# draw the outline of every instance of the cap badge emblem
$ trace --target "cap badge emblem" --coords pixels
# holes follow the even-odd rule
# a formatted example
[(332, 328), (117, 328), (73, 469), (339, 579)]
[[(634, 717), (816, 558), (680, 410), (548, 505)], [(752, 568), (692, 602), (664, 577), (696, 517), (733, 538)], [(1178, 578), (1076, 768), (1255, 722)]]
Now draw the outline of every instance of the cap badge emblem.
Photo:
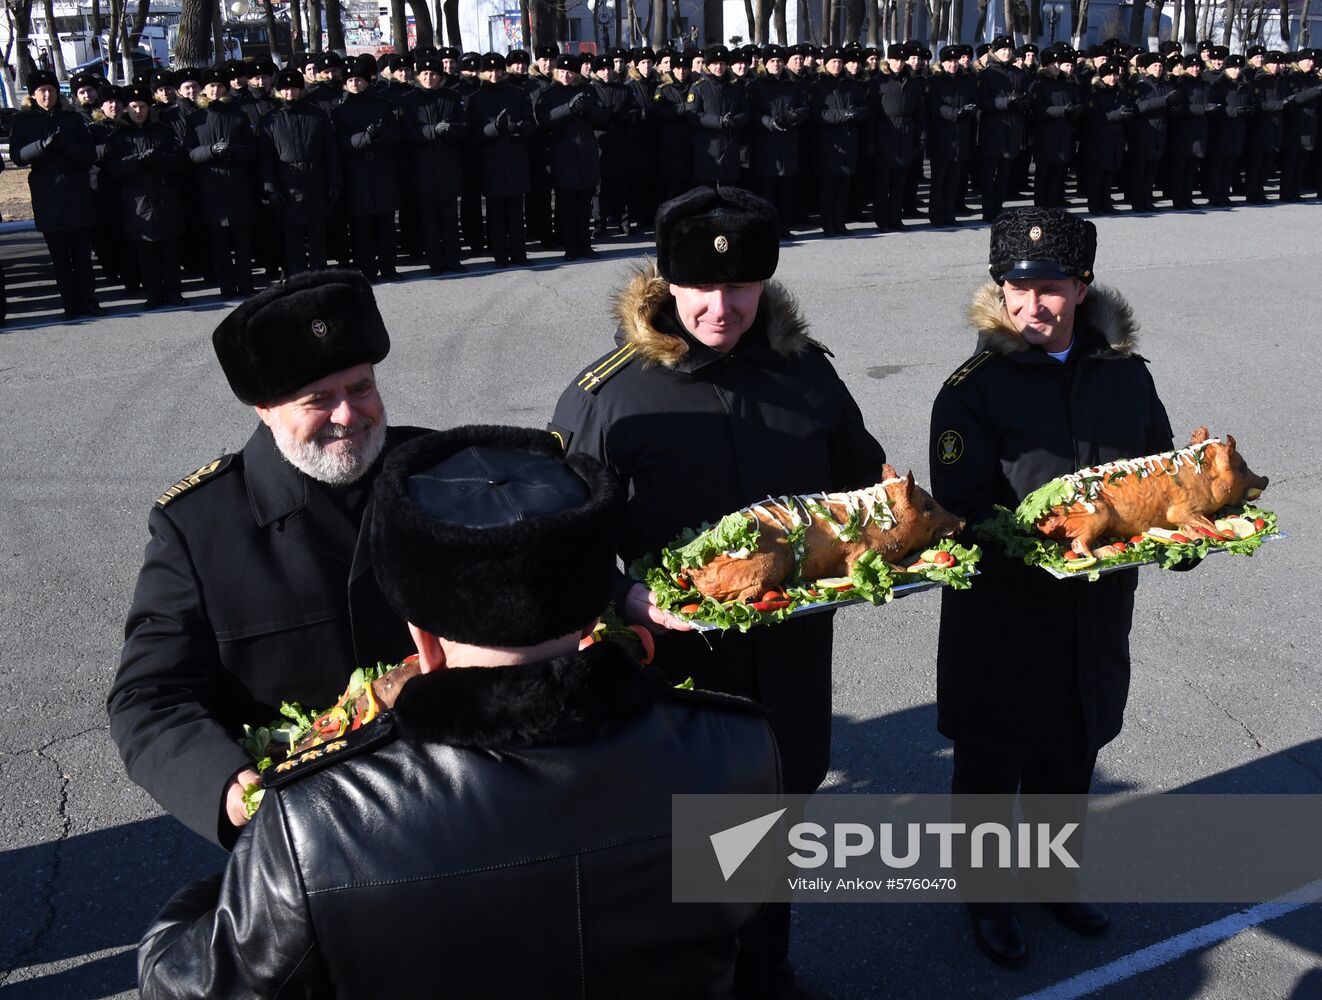
[(316, 337), (320, 338), (326, 336), (328, 329), (324, 321), (316, 319), (311, 322), (311, 331)]
[(726, 236), (722, 235), (718, 235), (714, 241), (714, 247), (717, 253), (726, 253), (729, 248), (729, 242)]
[(1043, 231), (1040, 226), (1034, 225), (1028, 232), (1029, 239), (1034, 242), (1037, 242), (1041, 240), (1043, 236)]

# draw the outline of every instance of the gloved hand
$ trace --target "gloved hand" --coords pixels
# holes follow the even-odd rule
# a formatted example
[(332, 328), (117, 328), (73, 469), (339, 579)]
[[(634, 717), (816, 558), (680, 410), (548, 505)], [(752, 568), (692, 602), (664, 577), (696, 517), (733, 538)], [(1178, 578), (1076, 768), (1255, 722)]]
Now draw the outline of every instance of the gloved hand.
[(228, 141), (221, 140), (211, 144), (210, 151), (213, 156), (218, 158), (226, 156), (229, 146)]
[(847, 112), (847, 121), (851, 123), (856, 121), (864, 117), (866, 113), (865, 109), (861, 107), (850, 107)]
[(1068, 117), (1075, 118), (1083, 114), (1084, 108), (1082, 104), (1072, 102), (1066, 105), (1066, 112)]
[(960, 108), (958, 113), (960, 117), (966, 117), (975, 114), (979, 107), (974, 103), (967, 103)]
[(493, 122), (498, 133), (505, 134), (509, 134), (510, 130), (510, 123), (507, 109), (501, 109), (498, 113)]
[(720, 115), (720, 128), (724, 130), (729, 130), (733, 128), (733, 116), (728, 113)]
[(807, 118), (809, 113), (806, 108), (791, 108), (787, 113), (787, 118), (788, 124), (796, 126), (800, 124)]
[(1224, 110), (1224, 105), (1219, 103), (1209, 103), (1204, 106), (1205, 113), (1215, 113)]
[(285, 202), (283, 196), (276, 188), (270, 187), (263, 188), (262, 200), (264, 204), (274, 208), (279, 208), (283, 206)]
[(432, 138), (436, 139), (447, 133), (451, 130), (451, 123), (444, 121), (435, 123), (432, 127)]
[(63, 139), (62, 126), (57, 126), (54, 130), (41, 140), (41, 147), (43, 151), (49, 150), (53, 148), (57, 148), (62, 143)]
[(585, 93), (579, 93), (573, 97), (569, 103), (570, 111), (576, 114), (582, 114), (587, 112), (590, 102), (590, 97)]
[(1282, 107), (1288, 107), (1296, 103), (1295, 99), (1295, 95), (1292, 94), (1285, 97), (1282, 102)]
[(1181, 96), (1177, 91), (1172, 91), (1165, 96), (1165, 103), (1168, 108), (1173, 108), (1180, 103)]
[(333, 203), (339, 200), (340, 190), (336, 187), (332, 186), (328, 188), (328, 200)]
[(367, 136), (370, 142), (374, 143), (378, 141), (383, 131), (383, 127), (382, 123), (378, 121), (374, 121), (367, 126), (365, 130)]
[(1120, 117), (1125, 120), (1132, 119), (1136, 113), (1133, 108), (1126, 106), (1121, 106), (1118, 110)]

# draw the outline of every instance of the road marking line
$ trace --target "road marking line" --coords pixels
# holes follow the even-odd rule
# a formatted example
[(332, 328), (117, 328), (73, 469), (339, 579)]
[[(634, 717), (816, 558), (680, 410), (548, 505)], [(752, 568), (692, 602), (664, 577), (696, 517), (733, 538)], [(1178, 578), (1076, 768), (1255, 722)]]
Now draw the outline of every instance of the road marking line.
[(1087, 995), (1175, 960), (1193, 951), (1216, 944), (1249, 929), (1306, 906), (1322, 901), (1322, 878), (1277, 898), (1167, 939), (1034, 993), (1021, 996), (1018, 1000), (1069, 1000)]

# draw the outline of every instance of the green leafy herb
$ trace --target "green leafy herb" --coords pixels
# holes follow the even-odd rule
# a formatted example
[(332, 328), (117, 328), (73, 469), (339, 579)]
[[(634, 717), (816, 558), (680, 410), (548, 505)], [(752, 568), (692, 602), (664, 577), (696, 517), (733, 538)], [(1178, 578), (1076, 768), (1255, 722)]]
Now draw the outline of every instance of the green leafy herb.
[(753, 515), (745, 513), (735, 513), (723, 516), (715, 526), (705, 527), (692, 539), (682, 543), (678, 549), (663, 549), (662, 564), (674, 573), (684, 569), (702, 567), (713, 558), (723, 553), (745, 549), (756, 551), (760, 532), (759, 523)]
[(1071, 482), (1062, 478), (1058, 478), (1051, 481), (1026, 496), (1017, 509), (1015, 513), (1021, 524), (1034, 525), (1055, 507), (1070, 502), (1075, 494), (1075, 488)]

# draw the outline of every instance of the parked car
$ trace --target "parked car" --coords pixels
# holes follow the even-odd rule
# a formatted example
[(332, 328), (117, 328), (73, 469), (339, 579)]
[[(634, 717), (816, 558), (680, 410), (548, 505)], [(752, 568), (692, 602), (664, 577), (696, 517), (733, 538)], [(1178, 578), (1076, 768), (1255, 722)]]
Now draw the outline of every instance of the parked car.
[[(141, 72), (149, 72), (163, 67), (161, 61), (152, 54), (141, 50), (136, 50), (133, 54), (133, 65), (135, 75)], [(70, 78), (81, 73), (94, 73), (104, 77), (108, 77), (106, 70), (106, 60), (103, 56), (71, 68), (68, 74)], [(122, 66), (122, 62), (117, 64), (117, 68)]]

